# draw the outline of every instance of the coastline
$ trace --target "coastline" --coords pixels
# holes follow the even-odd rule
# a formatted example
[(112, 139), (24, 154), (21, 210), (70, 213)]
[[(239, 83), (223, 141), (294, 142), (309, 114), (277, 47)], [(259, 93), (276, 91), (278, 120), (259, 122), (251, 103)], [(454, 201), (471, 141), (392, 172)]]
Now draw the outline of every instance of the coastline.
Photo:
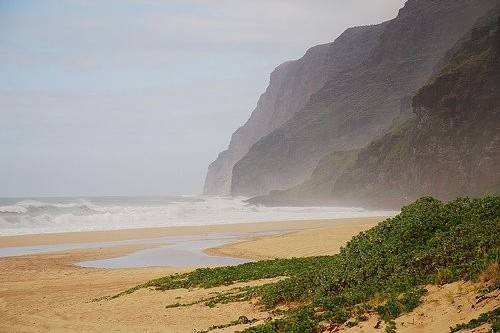
[[(272, 313), (256, 304), (256, 300), (232, 302), (211, 307), (205, 305), (204, 300), (216, 293), (232, 291), (239, 287), (260, 285), (274, 281), (279, 278), (260, 280), (206, 289), (193, 288), (162, 291), (144, 289), (112, 299), (108, 297), (156, 278), (172, 274), (190, 272), (198, 267), (160, 267), (111, 269), (107, 268), (86, 268), (74, 265), (81, 261), (118, 257), (158, 245), (152, 243), (139, 243), (109, 247), (89, 248), (47, 253), (6, 257), (0, 257), (0, 332), (107, 332), (114, 331), (137, 332), (170, 332), (177, 333), (204, 331), (211, 326), (224, 325), (243, 316), (261, 323), (272, 317)], [(9, 244), (25, 244), (29, 241), (59, 244), (63, 242), (87, 242), (93, 237), (102, 241), (110, 240), (139, 239), (153, 236), (206, 234), (212, 232), (254, 231), (255, 226), (259, 231), (288, 230), (286, 234), (252, 237), (207, 250), (212, 255), (228, 255), (254, 259), (283, 258), (334, 254), (354, 235), (369, 228), (386, 218), (362, 218), (333, 220), (277, 222), (240, 225), (213, 226), (181, 228), (116, 231), (42, 235), (17, 236), (9, 237)], [(475, 308), (461, 311), (476, 302), (481, 285), (468, 282), (458, 282), (444, 286), (431, 286), (423, 304), (413, 311), (398, 318), (396, 322), (401, 331), (410, 333), (423, 332), (432, 332), (435, 327), (447, 328), (457, 323), (465, 322), (498, 305), (499, 294), (485, 301)], [(350, 328), (345, 327), (342, 331), (353, 332), (373, 331), (378, 319), (370, 316), (367, 321), (356, 327)], [(246, 328), (248, 324), (240, 324), (214, 330), (212, 332), (232, 332)], [(171, 306), (176, 304), (193, 304), (188, 306)]]
[(0, 236), (0, 248), (25, 246), (52, 245), (70, 243), (82, 243), (133, 240), (157, 238), (167, 236), (204, 235), (214, 233), (240, 233), (287, 231), (297, 231), (307, 229), (328, 227), (340, 223), (344, 225), (360, 223), (382, 221), (388, 217), (364, 217), (362, 218), (324, 219), (310, 220), (300, 220), (246, 223), (190, 226), (178, 226), (153, 228), (123, 229), (100, 231), (89, 231), (57, 233), (28, 234), (24, 235)]
[(334, 255), (339, 252), (341, 247), (347, 243), (353, 236), (363, 231), (370, 229), (387, 218), (372, 218), (346, 219), (332, 220), (329, 225), (313, 228), (307, 228), (282, 234), (266, 236), (261, 236), (245, 239), (220, 246), (207, 249), (204, 252), (210, 255), (225, 256), (255, 260), (263, 260), (279, 258), (285, 258)]
[[(224, 324), (243, 315), (249, 318), (266, 319), (268, 313), (249, 302), (222, 305), (214, 309), (200, 304), (187, 307), (164, 308), (170, 304), (188, 302), (205, 298), (211, 293), (229, 289), (235, 286), (208, 289), (178, 290), (159, 292), (144, 289), (114, 300), (93, 301), (125, 290), (153, 279), (172, 274), (191, 271), (197, 267), (161, 267), (114, 269), (78, 267), (74, 264), (79, 261), (118, 257), (156, 245), (152, 243), (83, 249), (0, 258), (0, 331), (46, 332), (51, 331), (92, 331), (97, 332), (120, 331), (161, 331), (168, 327), (170, 332), (189, 332), (206, 329), (210, 326)], [(278, 222), (191, 227), (160, 228), (141, 230), (122, 230), (56, 234), (47, 234), (0, 237), (0, 247), (51, 244), (74, 242), (105, 241), (148, 238), (169, 235), (202, 235), (217, 232), (254, 232), (287, 230), (293, 232), (280, 236), (268, 236), (241, 240), (233, 244), (245, 244), (245, 248), (261, 247), (261, 242), (270, 239), (277, 246), (259, 250), (268, 252), (266, 256), (271, 257), (280, 256), (278, 249), (287, 243), (287, 237), (294, 239), (313, 232), (320, 234), (323, 230), (350, 225), (351, 237), (369, 224), (374, 224), (386, 218), (352, 219)], [(254, 252), (242, 253), (246, 258), (254, 256)], [(228, 251), (233, 255), (232, 244), (228, 244)], [(298, 244), (290, 241), (289, 248)], [(275, 237), (279, 237), (281, 241), (275, 243)], [(313, 255), (304, 250), (303, 255)], [(251, 284), (258, 284), (264, 281), (255, 281)]]

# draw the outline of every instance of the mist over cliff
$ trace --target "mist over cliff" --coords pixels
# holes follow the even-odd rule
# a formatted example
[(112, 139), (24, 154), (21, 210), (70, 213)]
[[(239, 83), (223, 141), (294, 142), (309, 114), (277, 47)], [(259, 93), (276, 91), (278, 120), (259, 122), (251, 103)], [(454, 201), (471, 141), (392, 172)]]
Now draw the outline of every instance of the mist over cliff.
[(319, 90), (329, 79), (342, 72), (356, 67), (366, 60), (372, 50), (384, 28), (385, 24), (374, 26), (358, 27), (348, 29), (332, 43), (316, 46), (309, 49), (303, 57), (297, 60), (284, 63), (277, 67), (271, 75), (269, 86), (260, 98), (248, 121), (233, 134), (228, 149), (220, 153), (218, 157), (209, 167), (204, 187), (204, 194), (231, 194), (232, 169), (237, 162), (248, 153), (249, 149), (260, 139), (282, 125), (304, 106), (311, 96)]
[(413, 108), (416, 118), (389, 133), (360, 152), (358, 159), (336, 182), (333, 196), (353, 201), (379, 205), (397, 205), (404, 204), (420, 196), (429, 195), (448, 200), (461, 196), (480, 196), (486, 193), (494, 194), (500, 192), (500, 10), (496, 10), (489, 15), (474, 28), (456, 52), (447, 61), (437, 77), (429, 81), (413, 98)]
[(416, 94), (412, 100), (414, 117), (394, 125), (386, 134), (370, 143), (365, 149), (349, 152), (333, 152), (321, 161), (310, 178), (300, 185), (285, 191), (273, 191), (270, 196), (255, 197), (251, 202), (271, 205), (296, 204), (359, 204), (367, 206), (386, 206), (398, 207), (421, 196), (431, 195), (446, 200), (461, 196), (478, 196), (499, 193), (500, 186), (500, 7), (497, 7), (479, 20), (465, 36), (453, 46), (438, 64), (436, 73)]
[(283, 190), (297, 185), (309, 178), (320, 162), (335, 152), (348, 152), (361, 149), (399, 123), (413, 116), (411, 99), (431, 77), (447, 52), (470, 30), (475, 21), (495, 5), (498, 1), (457, 1), (409, 0), (394, 20), (379, 25), (353, 28), (349, 29), (332, 43), (311, 48), (301, 59), (280, 65), (271, 76), (270, 85), (262, 96), (247, 123), (233, 134), (228, 150), (222, 152), (209, 168), (204, 189), (206, 194), (228, 194), (250, 196), (266, 194), (273, 190)]

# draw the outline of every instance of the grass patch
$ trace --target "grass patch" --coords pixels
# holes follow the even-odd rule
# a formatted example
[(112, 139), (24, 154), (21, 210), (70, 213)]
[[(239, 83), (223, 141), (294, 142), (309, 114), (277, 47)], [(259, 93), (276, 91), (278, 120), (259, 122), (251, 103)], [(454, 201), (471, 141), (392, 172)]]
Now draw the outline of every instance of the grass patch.
[(251, 324), (258, 321), (256, 320), (258, 319), (249, 319), (245, 316), (240, 316), (237, 320), (231, 321), (231, 322), (227, 324), (217, 325), (212, 326), (206, 330), (202, 331), (197, 331), (197, 333), (207, 333), (213, 330), (218, 329), (222, 329), (238, 325), (245, 324)]
[(496, 310), (481, 314), (478, 318), (470, 320), (468, 323), (460, 324), (450, 329), (450, 333), (458, 332), (461, 330), (468, 329), (468, 330), (476, 328), (484, 324), (488, 323), (492, 325), (492, 332), (495, 333), (500, 332), (500, 308), (494, 309)]

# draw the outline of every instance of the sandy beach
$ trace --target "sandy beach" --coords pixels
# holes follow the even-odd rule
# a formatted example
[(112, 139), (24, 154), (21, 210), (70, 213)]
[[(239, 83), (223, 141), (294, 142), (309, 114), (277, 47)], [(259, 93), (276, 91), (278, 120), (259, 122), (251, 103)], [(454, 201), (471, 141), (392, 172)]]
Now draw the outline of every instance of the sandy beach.
[(112, 241), (116, 241), (151, 238), (167, 236), (198, 235), (206, 235), (211, 233), (252, 232), (268, 232), (284, 230), (293, 231), (297, 231), (306, 229), (330, 227), (339, 227), (346, 230), (347, 233), (358, 232), (367, 226), (372, 226), (386, 218), (384, 217), (368, 217), (366, 218), (357, 218), (310, 220), (284, 221), (251, 223), (229, 224), (209, 225), (178, 227), (145, 228), (137, 229), (127, 229), (100, 231), (56, 233), (34, 234), (10, 236), (0, 236), (0, 248), (8, 247), (46, 245), (69, 243), (78, 243)]
[(337, 254), (340, 248), (344, 245), (356, 234), (374, 226), (385, 218), (366, 218), (362, 219), (351, 219), (335, 220), (335, 223), (330, 223), (316, 228), (287, 233), (282, 235), (257, 237), (209, 249), (206, 252), (213, 255), (217, 255), (247, 258), (257, 260), (261, 260), (277, 258), (287, 258), (313, 256), (330, 255)]
[[(206, 330), (213, 325), (222, 325), (244, 316), (261, 321), (271, 316), (252, 301), (224, 304), (211, 309), (201, 303), (185, 307), (165, 308), (170, 304), (191, 302), (202, 299), (217, 292), (233, 289), (239, 286), (261, 284), (269, 281), (254, 281), (249, 283), (209, 289), (175, 290), (163, 292), (145, 289), (111, 300), (105, 298), (152, 279), (170, 274), (189, 271), (196, 267), (162, 267), (127, 269), (100, 269), (75, 266), (78, 261), (117, 257), (153, 246), (155, 244), (134, 244), (121, 246), (77, 250), (0, 258), (0, 332), (106, 332), (115, 331), (138, 332), (193, 332)], [(363, 218), (357, 219), (282, 222), (182, 228), (169, 228), (20, 236), (0, 237), (0, 247), (66, 243), (150, 238), (154, 236), (204, 234), (217, 232), (289, 230), (287, 234), (246, 239), (206, 251), (212, 254), (237, 256), (255, 259), (333, 254), (354, 235), (375, 225), (384, 218)], [(453, 320), (472, 318), (475, 313), (452, 313)], [(230, 332), (247, 327), (249, 325), (239, 325), (216, 330), (210, 332)], [(473, 287), (459, 290), (470, 298), (474, 296)], [(428, 323), (420, 318), (419, 332), (425, 332)], [(489, 301), (480, 306), (490, 307), (495, 305)], [(435, 320), (446, 320), (444, 315)], [(449, 323), (440, 323), (443, 327)]]
[[(174, 267), (127, 269), (97, 269), (77, 267), (74, 263), (86, 260), (116, 257), (156, 245), (152, 244), (136, 244), (123, 246), (78, 250), (0, 258), (0, 332), (89, 331), (139, 331), (189, 332), (206, 329), (212, 325), (223, 324), (240, 316), (264, 318), (268, 315), (250, 304), (227, 304), (214, 309), (201, 305), (195, 305), (197, 309), (183, 308), (165, 309), (165, 305), (178, 302), (180, 296), (183, 300), (201, 298), (212, 290), (158, 292), (145, 290), (111, 301), (92, 302), (93, 299), (114, 294), (157, 277), (190, 270), (194, 267), (182, 268)], [(208, 226), (142, 229), (12, 236), (0, 237), (0, 247), (4, 247), (128, 240), (180, 235), (200, 235), (225, 232), (257, 232), (287, 230), (293, 238), (299, 237), (297, 233), (305, 232), (304, 236), (309, 240), (311, 230), (316, 230), (317, 235), (323, 235), (325, 242), (316, 242), (298, 249), (296, 243), (281, 237), (277, 243), (274, 236), (255, 239), (255, 246), (247, 239), (230, 246), (212, 250), (222, 254), (249, 257), (280, 257), (287, 253), (305, 256), (321, 253), (333, 253), (351, 236), (376, 224), (384, 218), (363, 218), (332, 220), (298, 221)], [(343, 229), (340, 237), (332, 242), (331, 246), (324, 247), (326, 240), (331, 234), (322, 231)], [(276, 246), (267, 245), (264, 249), (259, 245), (268, 239)]]

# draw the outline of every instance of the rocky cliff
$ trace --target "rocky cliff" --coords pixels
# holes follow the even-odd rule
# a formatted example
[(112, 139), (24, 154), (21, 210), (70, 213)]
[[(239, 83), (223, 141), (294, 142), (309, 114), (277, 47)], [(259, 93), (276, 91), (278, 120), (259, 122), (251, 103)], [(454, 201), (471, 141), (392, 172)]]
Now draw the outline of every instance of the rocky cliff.
[(260, 98), (255, 109), (246, 123), (233, 134), (230, 144), (227, 150), (219, 154), (218, 158), (209, 166), (204, 188), (204, 194), (230, 194), (232, 171), (234, 164), (246, 154), (251, 146), (261, 138), (280, 126), (292, 117), (294, 113), (300, 110), (314, 93), (318, 91), (325, 83), (329, 79), (335, 76), (336, 74), (357, 66), (367, 59), (384, 28), (384, 24), (379, 25), (351, 28), (347, 30), (332, 43), (316, 46), (308, 50), (303, 57), (295, 61), (290, 61), (278, 66), (271, 75), (268, 88)]
[(413, 106), (416, 118), (371, 144), (368, 148), (361, 151), (357, 160), (336, 180), (334, 197), (349, 201), (362, 202), (366, 204), (398, 206), (424, 195), (431, 195), (444, 199), (450, 199), (459, 196), (476, 196), (488, 193), (500, 193), (500, 10), (497, 9), (479, 22), (458, 49), (454, 51), (439, 75), (421, 89), (413, 99)]
[(500, 7), (480, 19), (471, 31), (451, 49), (439, 64), (440, 71), (412, 98), (415, 117), (396, 126), (386, 134), (346, 160), (339, 160), (339, 153), (332, 153), (320, 163), (309, 180), (298, 186), (285, 191), (274, 191), (268, 196), (253, 198), (252, 202), (271, 205), (324, 203), (357, 204), (398, 207), (416, 198), (429, 195), (450, 199), (460, 196), (474, 196), (500, 192)]
[(445, 54), (472, 26), (475, 21), (495, 5), (498, 1), (486, 0), (409, 0), (395, 19), (384, 25), (382, 33), (365, 61), (359, 66), (337, 73), (309, 98), (305, 106), (282, 125), (255, 143), (248, 152), (233, 168), (231, 191), (233, 195), (258, 195), (267, 193), (271, 190), (288, 188), (298, 184), (309, 176), (322, 157), (332, 151), (346, 151), (363, 147), (387, 130), (397, 117), (411, 114), (411, 98), (430, 77), (435, 67)]

